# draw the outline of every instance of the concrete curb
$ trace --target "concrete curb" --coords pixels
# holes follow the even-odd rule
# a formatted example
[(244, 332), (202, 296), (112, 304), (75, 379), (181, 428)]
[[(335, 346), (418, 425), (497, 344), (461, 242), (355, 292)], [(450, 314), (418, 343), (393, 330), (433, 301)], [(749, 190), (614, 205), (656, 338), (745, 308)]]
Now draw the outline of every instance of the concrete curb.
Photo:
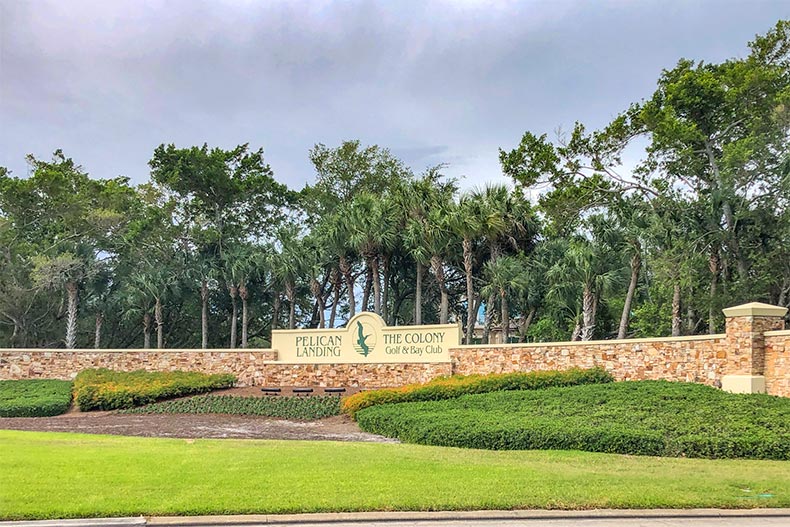
[(651, 509), (645, 510), (623, 509), (603, 509), (599, 510), (485, 510), (479, 511), (391, 512), (329, 513), (266, 515), (197, 516), (193, 517), (149, 517), (147, 525), (155, 526), (188, 527), (207, 527), (219, 524), (242, 525), (253, 525), (268, 524), (272, 525), (371, 522), (428, 521), (521, 520), (540, 519), (549, 520), (617, 519), (706, 518), (736, 518), (787, 517), (790, 525), (790, 509)]
[(60, 520), (20, 521), (0, 522), (0, 527), (118, 527), (141, 526), (204, 527), (219, 525), (257, 525), (322, 524), (376, 522), (433, 521), (475, 521), (518, 520), (579, 520), (602, 519), (657, 519), (710, 518), (787, 518), (790, 525), (790, 509), (766, 509), (645, 509), (555, 510), (511, 510), (453, 511), (423, 512), (419, 511), (388, 512), (322, 513), (270, 515), (234, 515), (222, 516), (103, 518)]
[(0, 522), (0, 526), (5, 527), (102, 527), (118, 527), (141, 526), (147, 525), (145, 517), (135, 517), (133, 518), (98, 518), (86, 519), (52, 520), (20, 521)]

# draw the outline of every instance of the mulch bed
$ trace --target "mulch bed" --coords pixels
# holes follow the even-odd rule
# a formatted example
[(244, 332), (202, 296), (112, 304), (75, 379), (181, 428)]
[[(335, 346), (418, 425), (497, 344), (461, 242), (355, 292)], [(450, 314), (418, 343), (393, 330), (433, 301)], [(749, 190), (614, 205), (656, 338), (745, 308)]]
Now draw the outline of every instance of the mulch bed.
[[(355, 422), (346, 416), (338, 416), (312, 421), (292, 421), (267, 417), (214, 414), (120, 414), (116, 412), (80, 412), (74, 405), (67, 414), (51, 417), (23, 418), (0, 418), (0, 429), (13, 430), (84, 433), (152, 437), (195, 438), (223, 438), (354, 441), (375, 442), (394, 442), (398, 441), (360, 431)], [(259, 387), (243, 387), (214, 391), (211, 395), (229, 395), (242, 397), (265, 396)], [(292, 388), (283, 387), (280, 396), (293, 396)], [(315, 388), (313, 395), (324, 395), (322, 388)], [(358, 389), (350, 388), (344, 395), (356, 393)]]

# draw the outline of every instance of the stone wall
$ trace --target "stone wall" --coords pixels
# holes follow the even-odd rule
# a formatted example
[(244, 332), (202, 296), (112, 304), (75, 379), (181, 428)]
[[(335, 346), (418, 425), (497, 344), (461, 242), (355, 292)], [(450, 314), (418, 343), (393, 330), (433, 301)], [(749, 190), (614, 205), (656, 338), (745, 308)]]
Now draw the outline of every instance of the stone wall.
[(266, 367), (267, 362), (276, 361), (277, 353), (272, 350), (254, 350), (236, 351), (215, 349), (210, 350), (77, 350), (4, 349), (0, 351), (0, 379), (52, 378), (69, 380), (74, 378), (80, 370), (92, 368), (107, 368), (122, 371), (129, 371), (141, 369), (152, 371), (192, 370), (208, 373), (232, 373), (238, 376), (240, 384), (251, 385)]
[(727, 319), (726, 334), (670, 338), (613, 340), (580, 342), (461, 346), (449, 350), (450, 362), (429, 363), (287, 364), (278, 361), (278, 353), (274, 350), (84, 350), (0, 349), (0, 379), (49, 378), (72, 379), (80, 370), (101, 367), (126, 371), (139, 369), (167, 371), (190, 370), (212, 373), (228, 372), (237, 375), (240, 385), (391, 387), (427, 381), (441, 375), (568, 369), (602, 366), (620, 380), (662, 379), (703, 383), (732, 391), (747, 392), (763, 391), (775, 395), (790, 397), (790, 331), (784, 331), (785, 308), (754, 303), (723, 310)]
[(599, 366), (612, 373), (617, 380), (631, 380), (662, 379), (677, 381), (698, 382), (720, 386), (721, 378), (727, 371), (727, 340), (725, 335), (704, 336), (652, 339), (636, 339), (555, 343), (464, 346), (451, 351), (454, 372), (460, 374), (487, 373), (503, 373), (521, 371), (569, 369), (573, 367), (588, 368)]
[(786, 397), (790, 397), (790, 331), (772, 331), (765, 333), (765, 367), (766, 391), (771, 394)]

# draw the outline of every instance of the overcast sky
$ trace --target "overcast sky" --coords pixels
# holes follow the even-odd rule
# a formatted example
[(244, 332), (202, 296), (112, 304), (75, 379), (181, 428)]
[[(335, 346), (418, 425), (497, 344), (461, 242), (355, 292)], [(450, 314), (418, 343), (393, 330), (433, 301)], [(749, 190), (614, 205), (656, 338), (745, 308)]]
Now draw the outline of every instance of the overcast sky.
[(790, 14), (790, 0), (634, 1), (571, 1), (339, 2), (76, 0), (36, 1), (0, 0), (0, 163), (19, 175), (27, 174), (25, 154), (46, 158), (59, 147), (95, 177), (129, 176), (135, 183), (148, 180), (148, 162), (155, 147), (162, 142), (185, 146), (204, 143), (229, 148), (244, 142), (262, 148), (278, 179), (297, 189), (314, 178), (307, 150), (318, 141), (334, 147), (347, 138), (388, 147), (417, 171), (441, 162), (448, 163), (447, 174), (464, 177), (464, 187), (502, 179), (496, 149), (514, 147), (525, 130), (551, 133), (580, 119), (590, 127), (601, 126), (630, 104), (650, 95), (661, 69), (672, 67), (680, 57), (714, 61), (747, 54), (747, 42)]

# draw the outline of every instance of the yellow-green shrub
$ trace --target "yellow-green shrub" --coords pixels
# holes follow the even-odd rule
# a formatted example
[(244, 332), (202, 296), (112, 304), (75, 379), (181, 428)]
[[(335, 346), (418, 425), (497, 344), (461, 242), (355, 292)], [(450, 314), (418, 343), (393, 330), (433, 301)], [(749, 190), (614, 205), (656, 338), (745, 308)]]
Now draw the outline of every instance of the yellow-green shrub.
[(151, 372), (140, 370), (129, 372), (120, 372), (107, 369), (92, 369), (80, 372), (74, 380), (74, 397), (81, 411), (123, 409), (152, 403), (163, 399), (203, 393), (213, 390), (231, 387), (236, 381), (236, 377), (229, 374), (215, 374), (211, 375), (195, 372), (174, 371), (170, 372)]
[(466, 394), (485, 393), (498, 391), (539, 389), (550, 387), (613, 382), (613, 377), (601, 367), (590, 369), (572, 369), (561, 371), (541, 371), (498, 374), (441, 377), (424, 384), (414, 384), (396, 388), (365, 391), (345, 398), (342, 403), (343, 411), (353, 417), (358, 411), (375, 405), (419, 401), (441, 400), (455, 398)]

